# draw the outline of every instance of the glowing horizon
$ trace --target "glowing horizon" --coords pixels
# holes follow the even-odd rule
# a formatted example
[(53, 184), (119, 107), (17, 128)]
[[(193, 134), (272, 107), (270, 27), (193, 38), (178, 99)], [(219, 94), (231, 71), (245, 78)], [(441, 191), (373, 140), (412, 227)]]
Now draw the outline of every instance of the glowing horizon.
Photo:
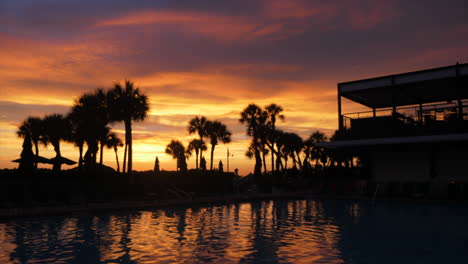
[[(174, 171), (176, 162), (163, 151), (171, 139), (178, 139), (186, 145), (194, 136), (187, 133), (188, 121), (196, 115), (203, 115), (212, 120), (221, 120), (233, 133), (233, 143), (216, 146), (214, 165), (221, 159), (226, 167), (226, 149), (235, 155), (230, 160), (230, 171), (239, 168), (241, 176), (253, 171), (254, 162), (244, 156), (249, 139), (245, 134), (245, 127), (238, 122), (240, 113), (250, 102), (263, 106), (275, 102), (283, 107), (286, 120), (277, 124), (281, 130), (298, 133), (304, 140), (317, 129), (330, 136), (337, 127), (336, 84), (340, 82), (468, 62), (468, 3), (460, 0), (426, 2), (422, 13), (419, 4), (401, 0), (381, 1), (366, 0), (334, 2), (296, 0), (286, 1), (268, 0), (224, 2), (201, 0), (197, 4), (181, 1), (156, 2), (106, 1), (83, 1), (79, 3), (48, 0), (38, 3), (5, 0), (0, 5), (0, 81), (3, 89), (0, 98), (0, 168), (13, 168), (18, 166), (10, 161), (19, 158), (22, 142), (15, 133), (20, 123), (29, 116), (42, 116), (56, 112), (66, 114), (75, 99), (84, 93), (100, 88), (110, 88), (114, 82), (130, 78), (150, 99), (150, 111), (146, 121), (134, 123), (134, 170), (152, 170), (155, 156), (159, 158), (162, 169)], [(73, 160), (78, 160), (78, 150), (68, 143), (62, 143), (62, 155)], [(103, 163), (116, 168), (113, 150), (105, 150)], [(53, 149), (40, 147), (40, 155), (50, 158), (55, 156)], [(113, 128), (123, 139), (123, 124), (115, 123)], [(344, 113), (360, 108), (356, 105), (345, 103)], [(195, 160), (191, 158), (187, 163), (193, 169)], [(124, 149), (119, 149), (121, 163)], [(209, 151), (205, 155), (209, 164)]]

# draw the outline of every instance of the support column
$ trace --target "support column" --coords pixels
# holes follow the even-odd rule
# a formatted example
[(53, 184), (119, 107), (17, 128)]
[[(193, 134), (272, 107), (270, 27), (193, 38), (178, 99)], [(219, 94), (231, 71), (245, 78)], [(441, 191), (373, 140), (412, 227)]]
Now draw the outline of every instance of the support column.
[(423, 117), (423, 112), (422, 103), (420, 103), (419, 106), (419, 113), (418, 118), (419, 116), (419, 122), (422, 123), (424, 122)]
[(372, 108), (373, 112), (373, 117), (375, 120), (376, 116), (376, 109), (374, 108)]
[(455, 66), (456, 75), (457, 79), (456, 83), (458, 96), (457, 102), (458, 110), (458, 118), (459, 120), (463, 120), (464, 115), (463, 111), (463, 107), (461, 97), (461, 93), (462, 87), (460, 79), (459, 65), (458, 61)]
[(463, 114), (463, 109), (462, 100), (460, 99), (457, 100), (458, 110), (458, 116), (459, 120), (463, 120), (464, 112)]
[(338, 83), (338, 94), (337, 92), (338, 100), (338, 120), (339, 124), (338, 125), (339, 131), (342, 131), (343, 129), (343, 119), (342, 115), (341, 100), (340, 86)]

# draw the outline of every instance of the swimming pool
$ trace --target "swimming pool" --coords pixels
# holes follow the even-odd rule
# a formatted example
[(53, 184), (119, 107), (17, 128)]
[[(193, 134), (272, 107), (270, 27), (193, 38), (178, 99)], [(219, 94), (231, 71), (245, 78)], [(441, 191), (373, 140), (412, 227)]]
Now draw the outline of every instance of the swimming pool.
[(332, 200), (275, 200), (233, 204), (175, 208), (98, 214), (69, 217), (45, 217), (17, 219), (0, 223), (0, 263), (238, 263), (460, 263), (468, 260), (468, 210), (467, 204), (422, 202), (379, 202)]

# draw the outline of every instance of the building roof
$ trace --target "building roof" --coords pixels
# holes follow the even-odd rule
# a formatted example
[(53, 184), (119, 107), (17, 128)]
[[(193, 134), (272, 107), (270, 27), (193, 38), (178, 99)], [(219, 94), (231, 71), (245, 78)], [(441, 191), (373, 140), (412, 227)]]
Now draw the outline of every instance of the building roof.
[(379, 108), (397, 106), (412, 105), (422, 103), (428, 103), (445, 101), (468, 98), (468, 64), (458, 64), (450, 66), (437, 68), (386, 76), (341, 83), (338, 84), (338, 90), (340, 95), (346, 98), (372, 108)]
[(316, 144), (320, 147), (333, 148), (365, 147), (383, 145), (406, 144), (436, 143), (445, 142), (468, 142), (468, 133), (461, 133), (459, 134), (451, 134), (439, 135), (421, 136), (401, 137), (379, 138), (366, 139), (352, 140), (344, 140), (328, 142), (322, 142)]

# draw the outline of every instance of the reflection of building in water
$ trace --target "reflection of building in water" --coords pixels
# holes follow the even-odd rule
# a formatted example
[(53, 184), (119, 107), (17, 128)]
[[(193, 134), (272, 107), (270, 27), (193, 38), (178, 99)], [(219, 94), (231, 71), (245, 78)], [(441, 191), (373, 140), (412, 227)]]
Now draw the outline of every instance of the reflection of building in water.
[[(418, 194), (429, 192), (434, 195), (445, 193), (452, 187), (451, 194), (468, 190), (468, 64), (456, 64), (458, 65), (348, 82), (338, 84), (338, 108), (339, 130), (346, 137), (338, 141), (323, 144), (323, 146), (340, 151), (351, 151), (360, 156), (363, 167), (362, 172), (381, 187), (378, 192)], [(369, 108), (369, 111), (343, 114), (341, 111), (343, 98)]]

